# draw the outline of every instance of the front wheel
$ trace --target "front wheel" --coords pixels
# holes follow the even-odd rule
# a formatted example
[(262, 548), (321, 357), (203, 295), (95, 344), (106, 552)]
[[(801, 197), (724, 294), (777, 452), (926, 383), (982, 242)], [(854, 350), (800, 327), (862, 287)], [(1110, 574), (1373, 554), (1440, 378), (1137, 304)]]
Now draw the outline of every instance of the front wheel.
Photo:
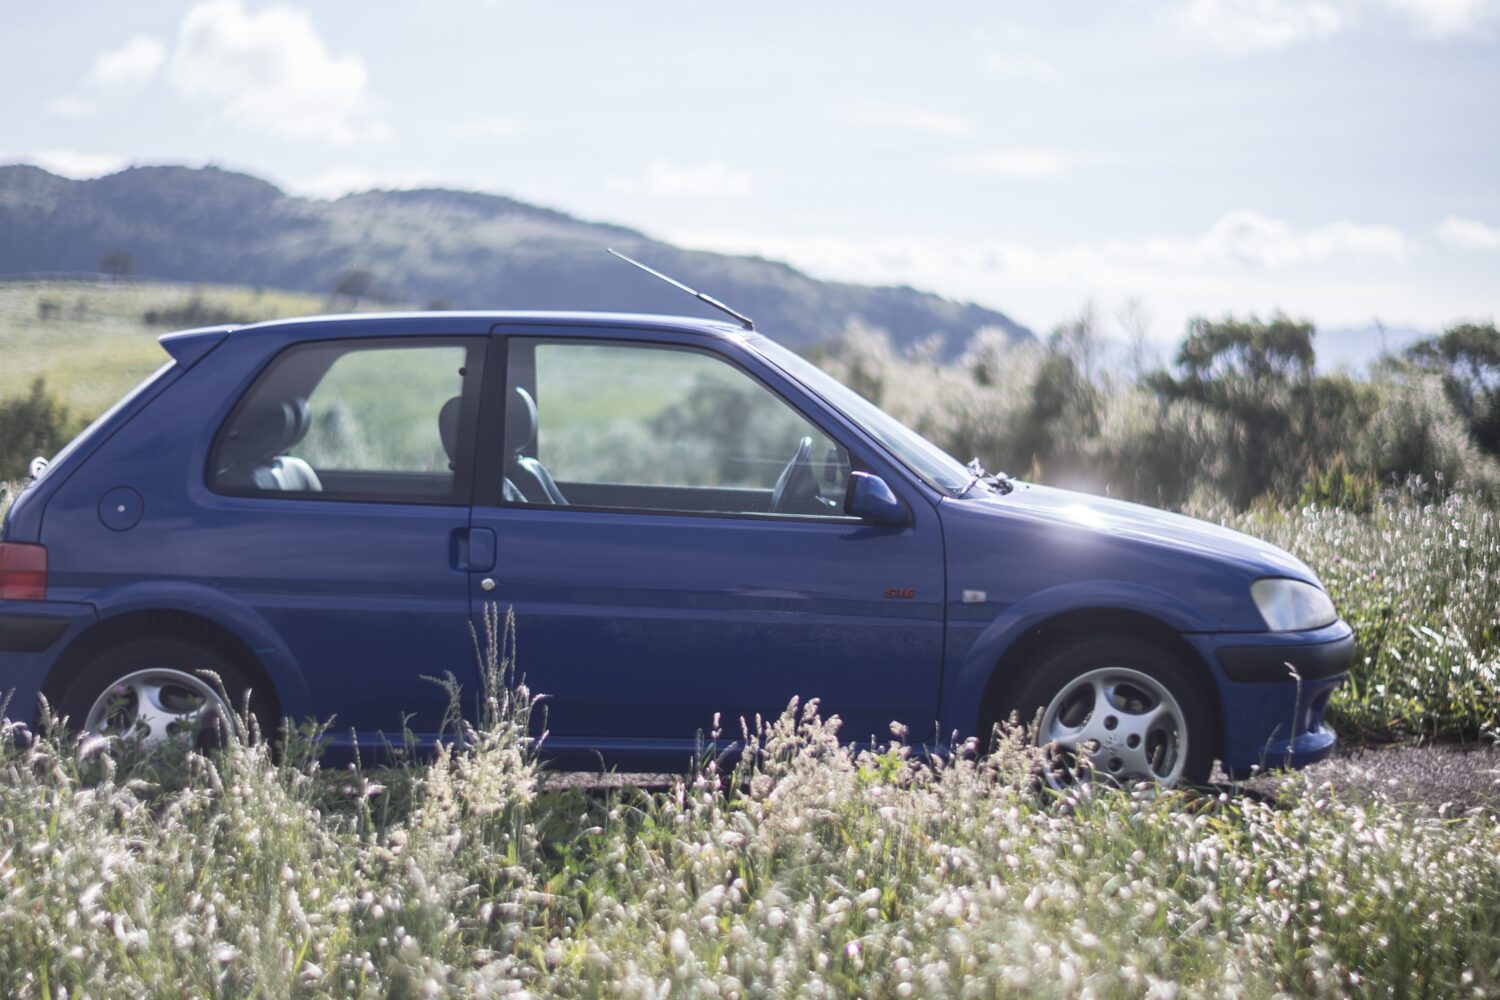
[(1070, 643), (1047, 651), (1012, 700), (1020, 722), (1037, 725), (1033, 736), (1038, 745), (1051, 745), (1078, 760), (1086, 754), (1090, 771), (1121, 782), (1153, 781), (1165, 786), (1206, 782), (1212, 769), (1216, 714), (1204, 686), (1177, 657), (1156, 645), (1136, 639), (1103, 637)]

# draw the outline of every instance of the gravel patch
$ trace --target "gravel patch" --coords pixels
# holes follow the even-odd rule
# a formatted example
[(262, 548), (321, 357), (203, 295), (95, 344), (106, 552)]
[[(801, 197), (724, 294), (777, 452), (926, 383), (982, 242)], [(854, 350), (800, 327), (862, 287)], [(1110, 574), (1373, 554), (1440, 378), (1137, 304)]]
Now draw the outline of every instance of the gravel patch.
[[(1350, 748), (1303, 770), (1302, 777), (1310, 787), (1331, 786), (1334, 794), (1347, 801), (1380, 797), (1392, 801), (1413, 803), (1451, 815), (1477, 808), (1500, 811), (1500, 745), (1487, 744), (1408, 746), (1393, 745)], [(1272, 796), (1290, 779), (1285, 775), (1268, 775), (1247, 783), (1250, 788)]]

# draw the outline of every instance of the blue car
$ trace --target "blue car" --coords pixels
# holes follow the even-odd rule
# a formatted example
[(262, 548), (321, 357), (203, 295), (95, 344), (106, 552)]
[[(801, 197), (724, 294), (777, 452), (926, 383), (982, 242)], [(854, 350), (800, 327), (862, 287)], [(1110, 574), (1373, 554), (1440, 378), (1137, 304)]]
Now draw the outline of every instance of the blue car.
[(1206, 780), (1216, 759), (1232, 774), (1320, 759), (1335, 745), (1323, 709), (1352, 662), (1353, 638), (1309, 567), (1275, 547), (1189, 517), (993, 476), (953, 458), (789, 350), (752, 331), (717, 321), (640, 315), (449, 312), (316, 318), (187, 331), (162, 338), (169, 361), (64, 449), (14, 501), (0, 542), (0, 680), (13, 716), (33, 713), (40, 693), (79, 729), (151, 739), (210, 739), (220, 697), (199, 671), (217, 671), (236, 707), (244, 695), (261, 720), (332, 718), (335, 745), (378, 749), (408, 729), (425, 739), (438, 736), (449, 696), (426, 678), (449, 672), (471, 693), (480, 681), (471, 629), (492, 606), (515, 609), (520, 668), (532, 690), (547, 695), (547, 751), (560, 766), (680, 769), (710, 721), (778, 715), (792, 696), (818, 697), (851, 742), (882, 742), (899, 721), (911, 740), (941, 748), (1011, 716), (1039, 720), (1038, 739), (1089, 754), (1097, 773), (1169, 783)]

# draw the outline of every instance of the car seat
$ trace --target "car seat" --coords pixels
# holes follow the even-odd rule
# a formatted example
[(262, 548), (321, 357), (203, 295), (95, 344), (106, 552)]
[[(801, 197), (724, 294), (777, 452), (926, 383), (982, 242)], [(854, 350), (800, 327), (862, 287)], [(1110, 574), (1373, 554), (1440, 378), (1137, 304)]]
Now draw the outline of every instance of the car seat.
[(321, 492), (323, 487), (315, 471), (305, 460), (285, 453), (303, 439), (312, 424), (307, 400), (297, 397), (289, 399), (255, 403), (238, 417), (221, 453), (223, 461), (218, 478), (220, 483), (232, 488), (262, 491)]
[(567, 504), (568, 502), (549, 473), (539, 460), (523, 453), (534, 443), (537, 434), (538, 416), (537, 406), (530, 393), (520, 386), (515, 386), (507, 402), (506, 423), (506, 436), (510, 453), (506, 465), (505, 475), (519, 490), (526, 502), (546, 504)]

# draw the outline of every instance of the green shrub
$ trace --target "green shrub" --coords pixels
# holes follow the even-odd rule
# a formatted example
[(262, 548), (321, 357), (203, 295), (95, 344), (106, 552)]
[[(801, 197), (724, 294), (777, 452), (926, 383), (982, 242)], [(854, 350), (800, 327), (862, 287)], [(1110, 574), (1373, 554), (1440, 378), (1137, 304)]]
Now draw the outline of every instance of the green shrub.
[(31, 459), (38, 456), (51, 457), (71, 438), (70, 412), (47, 389), (43, 379), (38, 378), (32, 382), (28, 396), (0, 401), (0, 481), (21, 479), (27, 475)]
[(1436, 374), (1441, 378), (1446, 395), (1467, 424), (1476, 443), (1491, 455), (1500, 457), (1500, 331), (1493, 322), (1483, 324), (1465, 323), (1454, 326), (1441, 335), (1416, 344), (1406, 352), (1409, 362), (1416, 367)]
[(240, 325), (255, 322), (258, 317), (222, 304), (206, 301), (200, 293), (196, 292), (176, 305), (149, 309), (142, 314), (142, 319), (147, 325), (177, 329), (226, 325)]
[(878, 331), (854, 327), (817, 357), (818, 363), (962, 460), (978, 455), (988, 467), (1047, 482), (1171, 507), (1222, 500), (1241, 510), (1261, 501), (1289, 504), (1312, 500), (1371, 504), (1370, 484), (1389, 487), (1413, 475), (1500, 496), (1500, 463), (1484, 449), (1493, 393), (1493, 368), (1465, 369), (1464, 391), (1452, 390), (1456, 376), (1412, 362), (1387, 361), (1368, 379), (1315, 374), (1312, 325), (1286, 319), (1193, 321), (1172, 371), (1133, 375), (1101, 360), (1108, 353), (1087, 313), (1041, 342), (1017, 343), (998, 331), (980, 332), (956, 362), (942, 366), (920, 350), (900, 357)]
[(1373, 384), (1382, 402), (1362, 431), (1350, 436), (1348, 445), (1363, 465), (1385, 480), (1401, 480), (1412, 474), (1451, 485), (1462, 485), (1491, 496), (1500, 495), (1500, 464), (1480, 449), (1443, 389), (1440, 378), (1432, 375), (1392, 370), (1379, 375)]
[(1316, 506), (1327, 508), (1338, 508), (1352, 513), (1369, 514), (1380, 500), (1380, 487), (1375, 475), (1367, 470), (1354, 468), (1343, 453), (1339, 451), (1327, 464), (1311, 469), (1301, 488), (1297, 503), (1299, 507)]

